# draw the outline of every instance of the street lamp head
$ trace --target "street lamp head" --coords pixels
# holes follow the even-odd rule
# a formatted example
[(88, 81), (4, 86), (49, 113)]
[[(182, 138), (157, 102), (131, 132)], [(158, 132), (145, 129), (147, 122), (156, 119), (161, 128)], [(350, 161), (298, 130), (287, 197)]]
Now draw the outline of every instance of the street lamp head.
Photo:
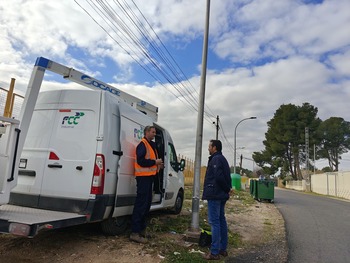
[(257, 117), (256, 116), (252, 116), (252, 117), (245, 118), (241, 120), (236, 124), (234, 132), (234, 173), (236, 173), (236, 133), (238, 125), (242, 122), (246, 120), (253, 119), (257, 119)]

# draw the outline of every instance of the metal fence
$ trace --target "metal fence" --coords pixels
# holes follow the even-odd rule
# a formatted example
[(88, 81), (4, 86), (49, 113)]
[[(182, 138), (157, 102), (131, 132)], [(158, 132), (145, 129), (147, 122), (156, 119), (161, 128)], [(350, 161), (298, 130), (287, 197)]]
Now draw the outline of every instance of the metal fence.
[[(23, 103), (24, 99), (24, 97), (18, 94), (14, 93), (13, 94), (13, 99), (11, 102), (11, 111), (12, 113), (10, 117), (18, 119), (20, 113), (21, 107)], [(0, 87), (0, 115), (3, 116), (4, 116), (5, 111), (5, 107), (8, 91), (9, 90)]]
[[(194, 179), (194, 161), (183, 156), (178, 155), (178, 160), (183, 159), (185, 159), (186, 163), (185, 169), (184, 169), (183, 173), (184, 175), (185, 185), (193, 185)], [(206, 167), (201, 167), (201, 173), (200, 180), (200, 184), (203, 185), (206, 171)]]

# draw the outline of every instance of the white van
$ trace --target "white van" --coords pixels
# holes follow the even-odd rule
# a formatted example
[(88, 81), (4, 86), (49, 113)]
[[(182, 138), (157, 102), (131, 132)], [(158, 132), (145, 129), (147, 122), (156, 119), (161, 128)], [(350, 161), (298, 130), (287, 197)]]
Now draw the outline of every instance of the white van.
[(31, 121), (20, 159), (17, 186), (11, 191), (9, 204), (0, 206), (0, 224), (8, 225), (0, 228), (0, 232), (8, 232), (19, 235), (34, 236), (41, 228), (57, 228), (77, 224), (101, 221), (103, 231), (107, 234), (116, 235), (126, 230), (136, 196), (136, 182), (134, 174), (135, 148), (143, 136), (143, 128), (148, 125), (155, 125), (157, 132), (155, 139), (159, 155), (164, 161), (165, 167), (159, 172), (154, 185), (154, 193), (151, 210), (170, 209), (175, 213), (181, 212), (184, 195), (184, 177), (182, 172), (185, 165), (185, 160), (178, 161), (171, 135), (149, 117), (110, 92), (81, 88), (83, 89), (56, 90), (40, 92)]

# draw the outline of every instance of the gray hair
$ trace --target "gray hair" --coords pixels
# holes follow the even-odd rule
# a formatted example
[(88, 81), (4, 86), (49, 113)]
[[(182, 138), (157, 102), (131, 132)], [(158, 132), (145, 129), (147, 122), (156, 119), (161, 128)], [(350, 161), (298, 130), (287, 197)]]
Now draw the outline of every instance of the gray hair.
[(147, 131), (148, 133), (152, 128), (156, 129), (155, 126), (146, 126), (144, 129), (144, 134), (145, 136)]

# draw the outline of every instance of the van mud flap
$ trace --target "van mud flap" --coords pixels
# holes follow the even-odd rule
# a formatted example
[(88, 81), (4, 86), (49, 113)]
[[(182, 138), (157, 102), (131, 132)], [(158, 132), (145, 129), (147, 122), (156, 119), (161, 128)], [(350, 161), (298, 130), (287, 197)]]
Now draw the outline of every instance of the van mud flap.
[(88, 222), (87, 215), (80, 215), (80, 214), (46, 210), (26, 207), (11, 205), (0, 205), (0, 233), (8, 233), (21, 236), (34, 237), (40, 230), (45, 229), (54, 229), (66, 227), (86, 223)]

